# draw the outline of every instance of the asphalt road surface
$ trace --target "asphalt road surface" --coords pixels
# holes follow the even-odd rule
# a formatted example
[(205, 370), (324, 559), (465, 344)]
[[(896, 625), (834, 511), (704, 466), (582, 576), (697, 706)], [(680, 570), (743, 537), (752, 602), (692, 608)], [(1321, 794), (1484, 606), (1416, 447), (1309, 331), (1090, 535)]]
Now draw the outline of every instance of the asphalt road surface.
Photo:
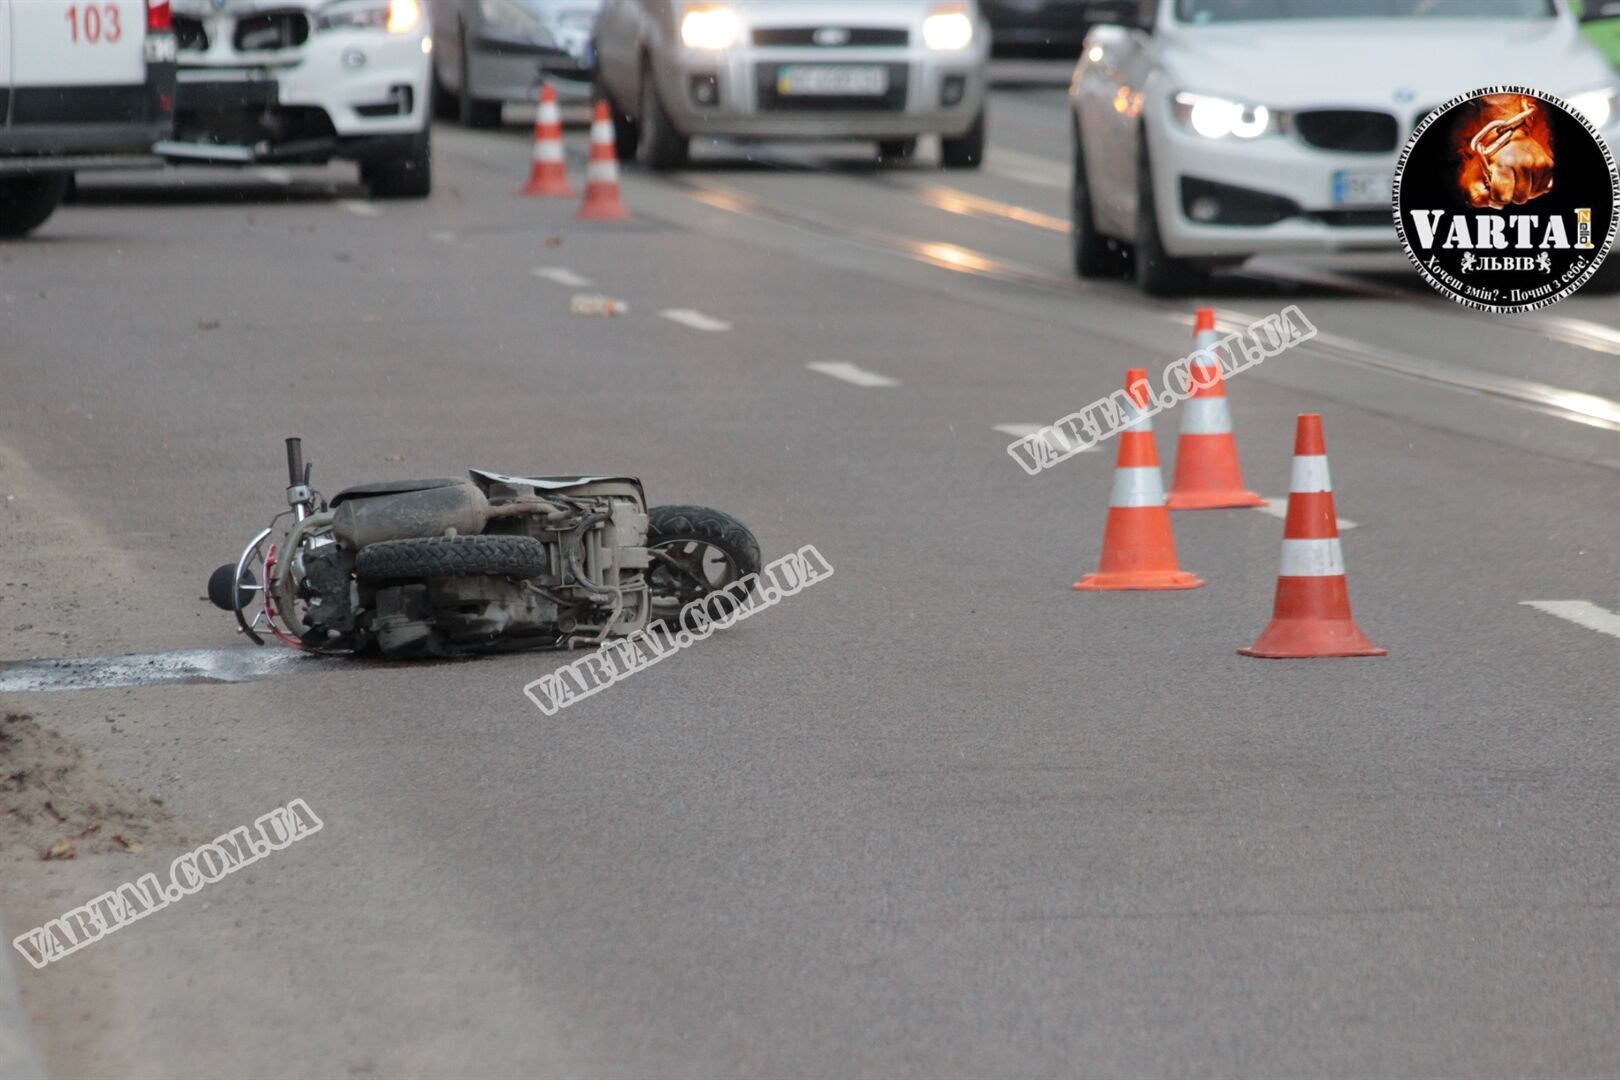
[[(1396, 256), (1263, 262), (1183, 304), (1147, 300), (1122, 283), (1079, 284), (1067, 270), (1068, 137), (1061, 84), (1032, 77), (997, 91), (983, 172), (876, 167), (869, 148), (701, 145), (687, 173), (625, 176), (632, 224), (576, 224), (573, 202), (520, 199), (529, 131), (436, 130), (437, 193), (423, 203), (366, 203), (347, 169), (97, 176), (35, 239), (0, 250), (0, 656), (10, 660), (218, 650), (243, 679), (24, 691), (0, 669), (0, 713), (28, 714), (102, 783), (161, 807), (165, 842), (47, 862), (13, 844), (0, 867), (0, 912), (16, 934), (296, 798), (321, 816), (321, 832), (39, 972), (13, 961), (41, 1056), (55, 1076), (1616, 1075), (1620, 1059), (1620, 312), (1612, 298), (1578, 297), (1537, 314), (1490, 318), (1435, 298)], [(319, 486), (489, 470), (641, 475), (654, 502), (714, 504), (749, 522), (771, 558), (813, 543), (837, 571), (831, 580), (551, 718), (521, 688), (566, 659), (546, 653), (448, 664), (243, 661), (231, 620), (201, 600), (205, 578), (284, 505), (283, 435), (302, 435)], [(1239, 657), (1269, 616), (1283, 522), (1250, 510), (1175, 515), (1180, 562), (1210, 582), (1192, 593), (1078, 594), (1069, 585), (1095, 567), (1111, 483), (1112, 444), (1030, 478), (1006, 454), (1012, 431), (1050, 422), (1185, 353), (1195, 302), (1238, 324), (1296, 303), (1322, 336), (1228, 384), (1248, 484), (1284, 495), (1297, 413), (1323, 414), (1356, 616), (1387, 659), (1275, 663)], [(574, 294), (604, 293), (630, 305), (617, 319), (570, 315)], [(1179, 418), (1158, 424), (1167, 465)]]

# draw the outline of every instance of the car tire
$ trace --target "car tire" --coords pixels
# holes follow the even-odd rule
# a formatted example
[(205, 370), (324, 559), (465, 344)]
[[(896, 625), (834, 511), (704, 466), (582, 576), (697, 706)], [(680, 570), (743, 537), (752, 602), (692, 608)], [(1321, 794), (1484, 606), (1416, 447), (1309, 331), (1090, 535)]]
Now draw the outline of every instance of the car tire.
[(449, 90), (442, 80), (437, 62), (431, 64), (431, 83), (432, 115), (436, 120), (449, 121), (457, 120), (459, 116), (459, 103), (456, 94)]
[(606, 102), (613, 120), (616, 156), (621, 163), (635, 160), (640, 139), (640, 126), (635, 119), (615, 100), (598, 70), (594, 83), (596, 100)]
[(431, 132), (425, 128), (412, 142), (411, 148), (400, 156), (365, 162), (361, 168), (361, 179), (368, 186), (372, 199), (412, 199), (425, 198), (431, 194), (432, 187)]
[(1163, 297), (1178, 297), (1196, 291), (1208, 282), (1207, 272), (1196, 263), (1167, 255), (1159, 228), (1151, 165), (1147, 151), (1146, 134), (1144, 130), (1140, 136), (1141, 145), (1137, 177), (1138, 197), (1136, 240), (1133, 246), (1135, 278), (1137, 284), (1148, 295)]
[(1123, 276), (1129, 268), (1129, 252), (1125, 245), (1100, 233), (1095, 222), (1082, 143), (1077, 125), (1074, 140), (1074, 172), (1071, 196), (1071, 240), (1074, 269), (1080, 279), (1114, 278)]
[(914, 137), (904, 139), (882, 140), (878, 143), (878, 157), (880, 163), (888, 165), (902, 164), (909, 161), (915, 157), (919, 140)]
[(659, 172), (683, 168), (689, 160), (690, 139), (676, 128), (662, 102), (650, 68), (643, 71), (639, 120), (640, 132), (638, 159), (642, 164)]
[(462, 126), (472, 129), (485, 129), (498, 127), (502, 120), (502, 102), (477, 99), (472, 92), (470, 51), (467, 45), (467, 30), (463, 27), (460, 53), (461, 65), (461, 85), (458, 97), (458, 118)]
[(64, 173), (11, 177), (0, 180), (0, 238), (19, 238), (31, 232), (50, 217), (62, 200), (67, 190), (69, 175)]
[(986, 134), (986, 116), (982, 109), (966, 133), (956, 138), (941, 138), (941, 165), (947, 169), (978, 169), (982, 164), (985, 156)]
[(1581, 291), (1597, 295), (1613, 295), (1620, 292), (1620, 250), (1611, 252), (1608, 258), (1588, 280)]

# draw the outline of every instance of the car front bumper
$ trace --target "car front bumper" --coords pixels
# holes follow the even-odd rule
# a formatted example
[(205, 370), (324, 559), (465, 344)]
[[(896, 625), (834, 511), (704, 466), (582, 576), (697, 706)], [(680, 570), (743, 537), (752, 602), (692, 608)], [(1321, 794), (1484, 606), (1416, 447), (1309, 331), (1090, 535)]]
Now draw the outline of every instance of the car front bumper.
[[(750, 138), (893, 139), (932, 134), (959, 136), (968, 130), (982, 111), (986, 90), (986, 42), (982, 34), (969, 49), (947, 53), (918, 48), (879, 47), (826, 50), (740, 46), (719, 53), (678, 48), (667, 49), (654, 63), (660, 97), (673, 122), (684, 134)], [(776, 71), (783, 65), (883, 66), (889, 69), (889, 92), (882, 98), (846, 100), (824, 97), (794, 100), (775, 94)], [(698, 86), (711, 81), (715, 99), (712, 104), (700, 103)]]

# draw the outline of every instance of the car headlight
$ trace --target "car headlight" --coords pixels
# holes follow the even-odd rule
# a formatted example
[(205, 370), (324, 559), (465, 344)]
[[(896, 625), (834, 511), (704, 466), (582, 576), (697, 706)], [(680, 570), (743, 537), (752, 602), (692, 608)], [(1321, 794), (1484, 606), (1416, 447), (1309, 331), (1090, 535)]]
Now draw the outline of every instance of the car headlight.
[(516, 0), (480, 0), (479, 7), (485, 29), (498, 35), (545, 45), (554, 45), (556, 40), (537, 12)]
[(1610, 87), (1573, 94), (1566, 99), (1570, 106), (1584, 115), (1594, 128), (1603, 129), (1614, 115), (1616, 88)]
[(1183, 92), (1175, 94), (1174, 109), (1177, 120), (1186, 128), (1203, 137), (1216, 140), (1234, 137), (1247, 140), (1260, 137), (1277, 130), (1276, 114), (1263, 105), (1249, 105), (1224, 98)]
[(339, 0), (320, 11), (316, 18), (316, 30), (376, 29), (403, 35), (417, 29), (423, 20), (420, 0)]
[(939, 51), (958, 51), (966, 48), (972, 43), (974, 35), (974, 24), (963, 4), (938, 4), (926, 18), (923, 25), (923, 39), (929, 49)]
[(724, 50), (733, 46), (739, 37), (739, 22), (735, 11), (729, 7), (700, 7), (688, 9), (685, 13), (681, 25), (681, 39), (687, 48), (714, 51)]

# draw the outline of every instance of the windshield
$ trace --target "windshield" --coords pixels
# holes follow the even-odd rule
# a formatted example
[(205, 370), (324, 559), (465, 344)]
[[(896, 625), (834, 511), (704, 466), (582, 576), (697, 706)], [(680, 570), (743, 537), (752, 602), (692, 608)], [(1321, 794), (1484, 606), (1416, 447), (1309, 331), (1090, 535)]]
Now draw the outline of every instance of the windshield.
[(1181, 21), (1196, 24), (1265, 20), (1424, 17), (1441, 18), (1535, 18), (1555, 15), (1552, 0), (1177, 0), (1176, 14)]

